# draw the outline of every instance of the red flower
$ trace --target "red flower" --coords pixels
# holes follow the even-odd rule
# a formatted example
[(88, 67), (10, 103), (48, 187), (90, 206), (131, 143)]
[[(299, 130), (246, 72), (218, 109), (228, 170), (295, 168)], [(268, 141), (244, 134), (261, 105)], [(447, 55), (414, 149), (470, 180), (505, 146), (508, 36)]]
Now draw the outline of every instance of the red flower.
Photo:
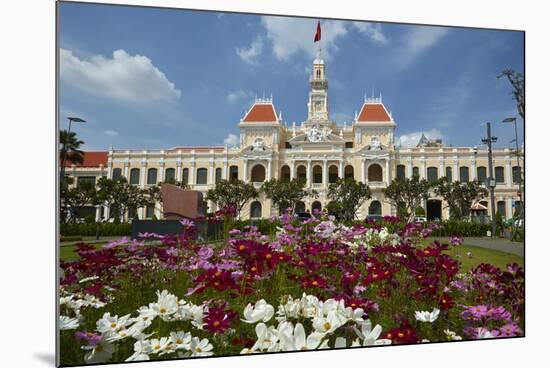
[(204, 329), (212, 333), (222, 333), (229, 328), (232, 320), (238, 315), (235, 311), (229, 310), (225, 310), (225, 304), (218, 306), (210, 307), (207, 315), (204, 319)]
[(316, 275), (309, 275), (311, 276), (306, 276), (302, 278), (302, 283), (303, 287), (316, 288), (323, 288), (327, 286), (327, 282), (321, 277)]
[(392, 340), (392, 344), (405, 344), (418, 343), (419, 339), (416, 333), (407, 320), (404, 320), (399, 327), (393, 328), (384, 334), (384, 338)]
[(447, 294), (443, 294), (439, 301), (439, 305), (442, 310), (447, 310), (453, 307), (454, 306), (454, 302), (453, 298), (449, 295)]

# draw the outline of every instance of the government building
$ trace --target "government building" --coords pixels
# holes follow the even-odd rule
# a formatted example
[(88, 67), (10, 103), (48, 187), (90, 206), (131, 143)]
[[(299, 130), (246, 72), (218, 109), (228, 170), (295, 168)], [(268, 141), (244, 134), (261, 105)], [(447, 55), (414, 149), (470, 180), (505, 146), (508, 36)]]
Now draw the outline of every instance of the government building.
[[(325, 75), (325, 64), (319, 53), (314, 61), (309, 83), (309, 98), (307, 104), (307, 119), (298, 124), (286, 125), (272, 98), (257, 99), (237, 124), (241, 134), (238, 146), (180, 147), (157, 150), (123, 150), (113, 149), (103, 152), (86, 152), (84, 163), (79, 165), (67, 164), (66, 174), (76, 178), (76, 185), (80, 181), (95, 181), (103, 176), (110, 178), (126, 177), (130, 183), (144, 188), (172, 178), (186, 183), (193, 189), (206, 194), (219, 180), (236, 178), (253, 183), (258, 189), (264, 181), (274, 178), (305, 178), (308, 188), (314, 189), (319, 193), (317, 198), (306, 198), (295, 208), (299, 212), (325, 208), (328, 202), (327, 193), (328, 186), (339, 178), (350, 177), (368, 184), (373, 196), (360, 207), (356, 217), (395, 215), (397, 210), (384, 198), (382, 190), (396, 177), (410, 177), (417, 175), (431, 181), (446, 176), (452, 180), (485, 182), (488, 175), (488, 161), (486, 148), (480, 149), (469, 147), (445, 147), (441, 141), (429, 140), (423, 136), (414, 148), (403, 148), (395, 144), (396, 121), (380, 97), (365, 98), (350, 124), (339, 124), (331, 119), (329, 109), (328, 81)], [(493, 149), (496, 211), (506, 218), (512, 217), (519, 200), (517, 182), (523, 169), (517, 166), (514, 150), (509, 149)], [(241, 218), (267, 218), (279, 212), (263, 194), (256, 200), (252, 201), (243, 208)], [(433, 196), (422, 204), (428, 219), (446, 219), (449, 215), (446, 203), (439, 198)], [(161, 203), (138, 210), (137, 216), (142, 219), (155, 217), (162, 218)], [(109, 208), (88, 207), (88, 215), (92, 214), (98, 219), (102, 216), (108, 217)], [(484, 199), (473, 205), (476, 210), (490, 211), (490, 200)], [(217, 209), (214, 203), (208, 203), (209, 212)], [(130, 219), (136, 214), (127, 214)]]

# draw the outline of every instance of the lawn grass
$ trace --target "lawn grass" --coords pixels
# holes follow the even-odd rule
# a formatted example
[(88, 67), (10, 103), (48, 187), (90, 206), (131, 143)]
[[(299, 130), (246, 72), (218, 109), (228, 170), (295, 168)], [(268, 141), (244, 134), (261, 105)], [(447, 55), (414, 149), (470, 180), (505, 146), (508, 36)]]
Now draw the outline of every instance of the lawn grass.
[[(77, 255), (75, 251), (76, 249), (76, 243), (72, 243), (70, 244), (61, 244), (60, 249), (59, 256), (60, 254), (60, 259), (64, 261), (71, 261), (75, 260), (79, 258), (78, 253)], [(100, 248), (103, 245), (107, 243), (107, 241), (104, 241), (100, 242), (91, 243), (92, 246), (93, 244), (96, 248)]]
[[(501, 269), (505, 269), (506, 265), (514, 262), (524, 268), (524, 258), (520, 256), (495, 250), (464, 244), (452, 248), (444, 252), (461, 261), (461, 272), (465, 272), (475, 267), (481, 263), (488, 263), (498, 267)], [(471, 257), (466, 256), (469, 251), (471, 253)]]

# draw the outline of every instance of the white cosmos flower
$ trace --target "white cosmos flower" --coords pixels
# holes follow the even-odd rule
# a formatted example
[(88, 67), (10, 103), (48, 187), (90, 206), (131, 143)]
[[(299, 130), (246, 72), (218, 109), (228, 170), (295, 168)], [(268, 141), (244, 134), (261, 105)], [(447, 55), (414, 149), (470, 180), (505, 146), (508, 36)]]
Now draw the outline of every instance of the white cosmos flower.
[(378, 339), (378, 338), (382, 332), (382, 328), (380, 325), (376, 325), (373, 329), (370, 319), (360, 323), (361, 331), (354, 327), (354, 329), (358, 336), (361, 341), (362, 339), (362, 346), (385, 345), (391, 344), (391, 340), (387, 339)]
[(80, 322), (79, 318), (76, 317), (72, 318), (68, 316), (63, 315), (59, 315), (59, 329), (62, 330), (68, 330), (75, 329), (79, 327)]
[(427, 322), (432, 323), (438, 318), (440, 311), (438, 308), (434, 308), (432, 312), (422, 311), (417, 311), (415, 312), (415, 316), (416, 320), (423, 322)]
[(294, 299), (289, 295), (286, 304), (280, 304), (278, 308), (276, 320), (280, 322), (284, 321), (288, 318), (298, 318), (300, 314), (301, 308), (299, 299)]
[(134, 354), (129, 357), (124, 361), (137, 361), (150, 360), (149, 354), (152, 352), (152, 348), (151, 344), (149, 340), (139, 340), (134, 343)]
[(175, 295), (171, 294), (166, 290), (164, 290), (161, 292), (157, 291), (158, 301), (155, 303), (150, 303), (149, 307), (153, 312), (164, 320), (169, 320), (172, 315), (178, 311), (178, 299)]
[(484, 328), (480, 327), (477, 331), (477, 337), (478, 339), (482, 339), (493, 338), (494, 337), (492, 333)]
[(103, 302), (95, 296), (94, 295), (86, 294), (84, 297), (83, 301), (82, 301), (84, 306), (90, 306), (97, 309), (100, 308), (104, 307), (107, 303)]
[(173, 352), (173, 350), (171, 346), (171, 340), (167, 337), (162, 337), (159, 339), (152, 339), (150, 340), (151, 348), (151, 352), (160, 356)]
[[(341, 337), (337, 337), (335, 341), (334, 348), (346, 348), (347, 346), (347, 342), (345, 338)], [(360, 347), (361, 345), (359, 339), (352, 340), (351, 347)]]
[[(251, 349), (253, 351), (263, 351), (272, 352), (280, 350), (278, 342), (280, 333), (279, 330), (272, 326), (268, 327), (263, 323), (258, 323), (255, 328), (256, 333), (257, 337), (257, 341)], [(280, 324), (280, 328), (283, 328), (289, 322), (284, 322)]]
[(205, 338), (201, 340), (197, 337), (193, 337), (191, 340), (190, 344), (191, 356), (195, 357), (198, 356), (210, 356), (214, 354), (212, 351), (213, 347), (212, 344), (209, 343), (208, 339)]
[(82, 349), (90, 351), (84, 355), (86, 356), (84, 358), (87, 364), (103, 363), (107, 362), (111, 358), (114, 351), (114, 345), (106, 341), (102, 341), (96, 345), (90, 345), (82, 347)]
[(325, 346), (321, 344), (325, 334), (321, 333), (315, 332), (306, 337), (305, 329), (301, 323), (297, 323), (293, 330), (291, 329), (287, 329), (281, 333), (281, 346), (284, 351), (314, 350), (320, 348), (324, 348)]
[(197, 328), (202, 330), (204, 324), (203, 319), (205, 315), (206, 309), (207, 308), (203, 305), (191, 305), (190, 309), (188, 311), (188, 317), (185, 319), (189, 319), (191, 320), (191, 324)]
[(316, 332), (323, 333), (323, 334), (327, 333), (331, 333), (346, 323), (348, 320), (346, 317), (337, 311), (330, 311), (326, 317), (325, 316), (315, 317), (313, 321), (312, 325)]
[(179, 332), (171, 332), (170, 335), (170, 340), (175, 350), (183, 349), (186, 350), (190, 350), (190, 344), (192, 337), (190, 333), (182, 331), (177, 331)]
[(243, 314), (246, 319), (240, 319), (246, 323), (256, 323), (260, 321), (267, 322), (273, 317), (274, 313), (274, 307), (266, 302), (263, 298), (262, 300), (257, 301), (253, 307), (250, 303), (245, 307)]
[(103, 315), (103, 317), (96, 322), (96, 330), (105, 336), (108, 337), (120, 331), (125, 329), (131, 322), (129, 313), (125, 316), (119, 317), (117, 315), (113, 316), (110, 315), (110, 312), (108, 312)]
[(448, 340), (462, 340), (462, 337), (456, 334), (455, 332), (448, 329), (446, 329), (442, 332), (444, 332)]

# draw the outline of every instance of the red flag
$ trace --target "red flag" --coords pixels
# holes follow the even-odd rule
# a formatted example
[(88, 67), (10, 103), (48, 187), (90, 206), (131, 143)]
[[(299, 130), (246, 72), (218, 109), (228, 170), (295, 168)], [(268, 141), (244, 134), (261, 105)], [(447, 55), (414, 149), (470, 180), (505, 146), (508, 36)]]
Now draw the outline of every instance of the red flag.
[(316, 32), (314, 39), (314, 42), (317, 42), (321, 40), (321, 30), (320, 21), (318, 21)]

